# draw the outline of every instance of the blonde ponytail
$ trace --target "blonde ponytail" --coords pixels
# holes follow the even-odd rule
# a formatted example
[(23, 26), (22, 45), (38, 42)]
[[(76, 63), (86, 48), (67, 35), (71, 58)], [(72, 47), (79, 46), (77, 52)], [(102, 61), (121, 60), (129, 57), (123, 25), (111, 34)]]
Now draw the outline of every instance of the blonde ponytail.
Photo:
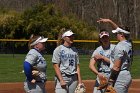
[(64, 28), (62, 28), (59, 33), (58, 36), (57, 42), (57, 46), (58, 46), (64, 43), (64, 41), (62, 37), (62, 36), (66, 29)]
[(35, 36), (33, 33), (30, 37), (28, 44), (28, 48), (31, 49), (35, 46), (31, 46), (31, 42), (32, 43), (37, 40), (40, 36)]

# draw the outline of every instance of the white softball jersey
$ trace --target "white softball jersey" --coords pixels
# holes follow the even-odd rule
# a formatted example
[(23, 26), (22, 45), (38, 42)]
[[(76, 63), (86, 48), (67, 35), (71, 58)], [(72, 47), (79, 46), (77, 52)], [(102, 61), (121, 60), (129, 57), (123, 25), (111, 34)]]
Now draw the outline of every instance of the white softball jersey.
[[(93, 53), (91, 58), (92, 58), (97, 54), (103, 55), (104, 56), (110, 59), (111, 55), (111, 51), (113, 51), (115, 47), (115, 45), (114, 44), (110, 44), (110, 47), (107, 49), (103, 49), (103, 47), (101, 46), (97, 47), (95, 51)], [(110, 72), (110, 64), (106, 62), (103, 61), (105, 60), (97, 60), (96, 64), (97, 62), (98, 71), (101, 72)]]
[(111, 54), (111, 58), (112, 62), (113, 62), (118, 59), (120, 59), (122, 63), (121, 70), (129, 70), (129, 68), (131, 64), (132, 51), (132, 47), (131, 43), (125, 40), (120, 42), (119, 42), (114, 49)]
[(75, 47), (67, 47), (63, 45), (58, 46), (55, 50), (54, 50), (52, 59), (52, 63), (56, 64), (54, 63), (56, 63), (60, 65), (60, 69), (61, 73), (67, 74), (68, 75), (72, 75), (76, 73), (77, 68), (77, 64), (79, 64), (79, 58), (78, 53)]
[(45, 60), (43, 56), (42, 57), (42, 53), (41, 55), (36, 49), (31, 49), (28, 53), (25, 59), (25, 61), (30, 63), (31, 65), (36, 67), (40, 72), (38, 78), (37, 76), (36, 81), (40, 81), (45, 80), (47, 79), (46, 72), (47, 65)]

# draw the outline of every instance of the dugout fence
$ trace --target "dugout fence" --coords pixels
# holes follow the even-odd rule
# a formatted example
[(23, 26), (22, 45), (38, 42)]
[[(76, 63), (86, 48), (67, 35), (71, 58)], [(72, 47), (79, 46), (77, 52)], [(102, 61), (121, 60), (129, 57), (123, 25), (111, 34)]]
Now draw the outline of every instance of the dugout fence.
[[(25, 54), (28, 52), (28, 40), (24, 40), (12, 39), (0, 39), (0, 54)], [(77, 49), (79, 53), (79, 54), (84, 55), (88, 55), (92, 54), (93, 51), (100, 45), (97, 40), (74, 40), (74, 45)], [(50, 55), (52, 54), (54, 49), (56, 48), (56, 44), (57, 40), (48, 40), (48, 42), (46, 44), (46, 50), (47, 54), (51, 54)], [(133, 41), (134, 53), (134, 55), (139, 55), (140, 53), (140, 41)], [(111, 41), (111, 43), (117, 44), (117, 41)]]

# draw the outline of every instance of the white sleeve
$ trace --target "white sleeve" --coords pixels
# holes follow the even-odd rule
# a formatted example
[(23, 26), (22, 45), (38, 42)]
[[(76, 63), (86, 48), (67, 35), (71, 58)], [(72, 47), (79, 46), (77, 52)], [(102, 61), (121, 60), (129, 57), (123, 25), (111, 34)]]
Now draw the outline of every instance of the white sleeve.
[(115, 52), (114, 56), (114, 60), (118, 59), (122, 59), (122, 58), (124, 54), (123, 49), (124, 51), (124, 47), (120, 45), (118, 45), (115, 47), (115, 51), (114, 54)]
[(52, 59), (52, 63), (60, 63), (60, 53), (61, 49), (60, 51), (60, 46), (59, 46), (54, 50)]
[(37, 61), (38, 56), (32, 53), (33, 54), (27, 54), (26, 59), (25, 57), (25, 61), (31, 63), (29, 64), (34, 65)]
[(96, 48), (96, 51), (95, 49), (91, 57), (92, 58), (98, 53), (100, 52), (98, 52), (99, 48), (100, 47)]

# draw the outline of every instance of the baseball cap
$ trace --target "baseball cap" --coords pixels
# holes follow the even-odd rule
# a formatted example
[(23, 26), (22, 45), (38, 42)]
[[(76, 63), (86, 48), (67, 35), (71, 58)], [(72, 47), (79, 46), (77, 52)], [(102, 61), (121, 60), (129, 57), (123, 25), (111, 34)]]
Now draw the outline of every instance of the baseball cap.
[(40, 36), (37, 40), (30, 44), (30, 46), (36, 45), (37, 43), (41, 42), (42, 43), (47, 41), (49, 39), (47, 38), (42, 37), (44, 36)]
[(122, 32), (126, 34), (130, 34), (131, 33), (118, 27), (116, 28), (118, 29), (112, 30), (112, 33), (115, 33)]
[(99, 37), (102, 38), (104, 36), (108, 36), (109, 38), (109, 33), (106, 31), (102, 31), (101, 33), (100, 31)]
[(62, 38), (67, 37), (65, 36), (70, 36), (74, 34), (76, 33), (74, 33), (70, 30), (66, 31), (62, 36)]

